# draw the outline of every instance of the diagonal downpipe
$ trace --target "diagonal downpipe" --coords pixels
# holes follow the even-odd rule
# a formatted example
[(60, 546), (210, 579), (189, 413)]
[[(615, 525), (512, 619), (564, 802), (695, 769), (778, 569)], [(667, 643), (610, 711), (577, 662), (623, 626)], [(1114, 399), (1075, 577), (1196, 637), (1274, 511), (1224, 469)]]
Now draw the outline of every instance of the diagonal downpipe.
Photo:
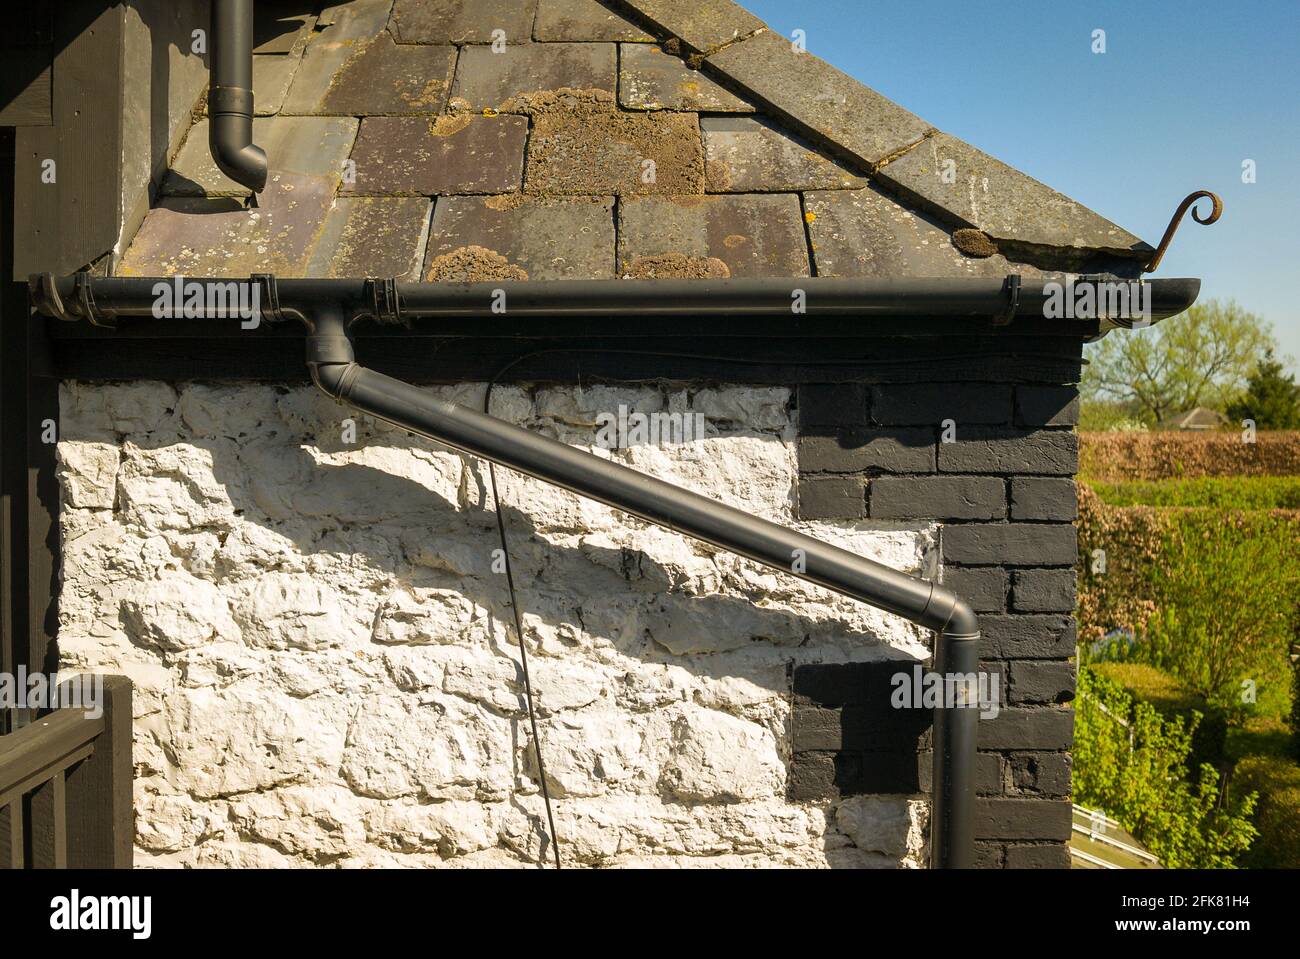
[(208, 100), (210, 152), (217, 166), (226, 176), (257, 194), (265, 188), (268, 174), (267, 156), (264, 150), (253, 143), (254, 96), (252, 86), (253, 0), (211, 0), (210, 41), (210, 78)]
[(321, 305), (308, 317), (307, 360), (314, 383), (328, 395), (356, 409), (407, 430), (588, 497), (662, 526), (904, 617), (937, 632), (933, 668), (943, 680), (944, 699), (934, 711), (930, 862), (933, 868), (970, 868), (973, 864), (973, 783), (978, 705), (974, 682), (978, 668), (979, 624), (971, 607), (946, 589), (866, 559), (839, 548), (479, 412), (441, 400), (425, 390), (356, 364), (344, 311), (339, 305)]

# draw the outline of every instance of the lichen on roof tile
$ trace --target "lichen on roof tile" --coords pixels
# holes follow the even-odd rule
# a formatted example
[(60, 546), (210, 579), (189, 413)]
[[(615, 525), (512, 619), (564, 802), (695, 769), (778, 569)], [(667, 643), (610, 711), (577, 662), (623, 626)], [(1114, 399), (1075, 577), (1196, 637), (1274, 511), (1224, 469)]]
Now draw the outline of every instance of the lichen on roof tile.
[(499, 39), (509, 45), (530, 41), (538, 0), (397, 0), (393, 6), (392, 23), (398, 40), (403, 43), (466, 44), (487, 44)]
[(385, 31), (358, 43), (314, 106), (295, 102), (296, 112), (354, 116), (440, 113), (446, 105), (456, 58), (455, 47), (434, 45), (400, 45)]
[(809, 275), (808, 252), (799, 197), (794, 194), (737, 194), (696, 197), (624, 197), (619, 206), (618, 255), (620, 274), (632, 275), (644, 267), (644, 258), (670, 256), (717, 258), (726, 265), (729, 275), (736, 277), (793, 277)]
[(507, 101), (520, 95), (559, 89), (565, 87), (606, 91), (612, 98), (616, 82), (617, 46), (612, 43), (530, 43), (525, 45), (509, 46), (498, 52), (487, 46), (469, 46), (461, 50), (452, 92), (453, 105), (459, 109), (503, 109)]
[(561, 90), (516, 98), (506, 107), (531, 115), (534, 127), (529, 138), (525, 190), (537, 194), (682, 194), (703, 193), (703, 154), (697, 114), (665, 112), (633, 113), (619, 110), (612, 94), (603, 90)]
[(765, 119), (752, 117), (708, 117), (700, 119), (705, 151), (707, 192), (794, 192), (808, 190), (849, 189), (865, 186), (866, 179), (808, 144), (790, 136)]
[(1151, 248), (1133, 235), (1067, 197), (948, 134), (937, 134), (880, 169), (879, 179), (957, 222), (978, 228), (996, 240), (1044, 247), (1107, 252), (1137, 256), (1149, 254)]
[(539, 0), (533, 32), (534, 39), (540, 41), (606, 41), (649, 42), (654, 39), (646, 32), (618, 13), (596, 0)]
[(522, 173), (524, 144), (527, 133), (527, 119), (517, 116), (476, 117), (467, 114), (458, 116), (426, 117), (369, 117), (362, 120), (353, 154), (355, 180), (344, 187), (344, 193), (359, 195), (424, 195), (469, 193), (499, 193), (519, 190)]
[(282, 276), (304, 276), (334, 195), (335, 182), (324, 178), (273, 171), (257, 208), (248, 208), (234, 197), (168, 197), (148, 214), (117, 268), (118, 275), (163, 276), (178, 274), (189, 276), (246, 277), (255, 272), (272, 272)]
[(685, 111), (730, 112), (744, 113), (753, 112), (754, 106), (724, 88), (701, 72), (690, 68), (681, 58), (667, 53), (658, 46), (650, 44), (622, 44), (620, 48), (619, 102), (625, 108), (643, 110), (663, 109)]
[(608, 279), (614, 276), (615, 242), (613, 197), (538, 198), (516, 194), (484, 197), (468, 196), (442, 197), (436, 201), (425, 268), (426, 278), (449, 279), (471, 259), (483, 268), (508, 264), (535, 280), (583, 279)]
[(336, 200), (325, 221), (308, 272), (314, 276), (343, 277), (390, 277), (408, 281), (418, 281), (429, 228), (431, 202), (423, 197), (341, 197)]

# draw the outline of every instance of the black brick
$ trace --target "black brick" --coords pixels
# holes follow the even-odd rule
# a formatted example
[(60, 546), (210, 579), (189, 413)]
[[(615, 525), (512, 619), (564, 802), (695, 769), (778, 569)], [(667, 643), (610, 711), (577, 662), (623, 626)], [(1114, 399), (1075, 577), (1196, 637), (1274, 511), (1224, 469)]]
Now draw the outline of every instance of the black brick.
[(935, 435), (932, 430), (899, 428), (891, 430), (841, 430), (826, 436), (801, 436), (799, 442), (799, 467), (801, 472), (859, 472), (867, 470), (903, 473), (933, 473), (935, 469)]
[(1006, 847), (1005, 869), (1069, 869), (1071, 865), (1069, 846), (1062, 842), (1049, 844), (1035, 845), (1010, 845)]
[(1009, 578), (1007, 570), (997, 567), (960, 567), (950, 566), (943, 569), (942, 584), (968, 603), (978, 612), (1001, 612), (1005, 610), (1007, 599)]
[(1013, 787), (1017, 790), (1036, 793), (1051, 797), (1066, 798), (1071, 794), (1072, 755), (1065, 752), (1034, 752), (1014, 754), (1009, 758)]
[(833, 754), (805, 754), (797, 757), (791, 762), (788, 783), (788, 794), (791, 801), (813, 801), (834, 798), (838, 793), (835, 781), (836, 771)]
[(1018, 570), (1013, 574), (1012, 607), (1020, 612), (1069, 612), (1074, 610), (1076, 602), (1076, 572), (1074, 568), (1058, 569), (1040, 569)]
[(863, 706), (880, 715), (888, 715), (895, 711), (890, 703), (893, 687), (892, 678), (900, 671), (910, 671), (916, 663), (910, 660), (887, 660), (871, 662), (814, 664), (799, 665), (794, 668), (792, 680), (795, 707), (806, 705), (836, 707), (847, 705)]
[(923, 708), (900, 710), (855, 706), (832, 708), (796, 705), (792, 715), (792, 748), (795, 753), (815, 751), (902, 751), (915, 754), (924, 733), (931, 727), (932, 712)]
[(1009, 698), (1012, 703), (1055, 703), (1071, 701), (1074, 697), (1076, 674), (1074, 663), (1067, 661), (1026, 660), (1011, 663), (1011, 679), (1009, 687)]
[(864, 481), (859, 478), (848, 476), (801, 476), (798, 485), (799, 514), (802, 519), (856, 519), (864, 517), (866, 510)]
[(1063, 524), (979, 524), (945, 526), (941, 534), (944, 561), (969, 565), (1072, 566), (1078, 559), (1075, 527)]
[(871, 406), (872, 421), (882, 425), (938, 425), (947, 419), (953, 420), (959, 427), (964, 424), (1008, 424), (1011, 420), (1011, 387), (1004, 385), (978, 384), (929, 383), (909, 385), (888, 384), (874, 387)]
[(974, 857), (972, 865), (976, 869), (1003, 869), (1004, 857), (1004, 848), (1002, 844), (994, 842), (985, 842), (975, 841), (974, 846)]
[(1059, 478), (1013, 477), (1011, 482), (1010, 501), (1010, 516), (1016, 520), (1070, 521), (1077, 518), (1078, 511), (1076, 486), (1073, 480)]
[(1075, 654), (1076, 635), (1074, 617), (1059, 615), (986, 615), (981, 617), (982, 644), (981, 656), (991, 658), (1020, 659), (1064, 659)]
[(867, 409), (868, 389), (865, 384), (846, 383), (842, 384), (805, 384), (798, 387), (798, 420), (800, 432), (806, 435), (815, 428), (840, 428), (865, 426), (867, 422)]
[(981, 839), (1039, 839), (1067, 841), (1071, 833), (1072, 809), (1068, 801), (1028, 799), (1001, 799), (977, 798), (975, 802), (975, 836)]
[(978, 741), (980, 749), (1052, 750), (1068, 749), (1072, 742), (1073, 710), (1054, 706), (1045, 706), (1034, 708), (1002, 708), (996, 718), (980, 720), (978, 724)]
[(1002, 519), (1006, 513), (1005, 481), (999, 477), (963, 477), (920, 476), (916, 477), (878, 477), (870, 483), (870, 515), (874, 518), (904, 519), (921, 518), (948, 519)]
[(1059, 430), (1034, 430), (1028, 431), (982, 427), (957, 427), (955, 442), (940, 442), (938, 448), (938, 467), (941, 472), (1074, 475), (1078, 466), (1078, 437), (1074, 432)]
[(1079, 420), (1079, 394), (1077, 388), (1072, 386), (1018, 386), (1015, 391), (1015, 416), (1017, 425), (1030, 426), (1075, 426)]
[[(997, 796), (1002, 795), (1004, 786), (1003, 765), (1005, 758), (1001, 754), (990, 752), (981, 752), (976, 754), (975, 771), (975, 788), (978, 795)], [(928, 793), (932, 790), (933, 772), (933, 752), (925, 751), (918, 754), (919, 789), (923, 793)]]

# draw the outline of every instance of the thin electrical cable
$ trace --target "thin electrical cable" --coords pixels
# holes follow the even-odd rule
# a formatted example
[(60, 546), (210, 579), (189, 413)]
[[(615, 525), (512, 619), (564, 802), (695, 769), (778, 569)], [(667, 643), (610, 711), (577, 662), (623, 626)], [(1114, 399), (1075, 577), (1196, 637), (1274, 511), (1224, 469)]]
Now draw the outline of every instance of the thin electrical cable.
[[(555, 828), (552, 806), (546, 779), (540, 737), (536, 721), (532, 689), (520, 608), (515, 587), (503, 510), (498, 491), (494, 463), (489, 460), (487, 464), (510, 601), (520, 653), (521, 669), (524, 683), (527, 712), (532, 735), (540, 785), (545, 805), (547, 820), (556, 870), (561, 869), (558, 834)], [(505, 369), (489, 382), (485, 391), (484, 412), (488, 414), (492, 387)]]

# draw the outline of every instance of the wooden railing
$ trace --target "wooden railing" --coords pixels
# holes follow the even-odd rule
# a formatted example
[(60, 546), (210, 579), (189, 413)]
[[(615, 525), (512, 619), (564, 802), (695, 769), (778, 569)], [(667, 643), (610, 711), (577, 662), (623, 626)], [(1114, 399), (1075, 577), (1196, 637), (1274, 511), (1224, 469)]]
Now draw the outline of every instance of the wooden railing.
[(102, 715), (91, 717), (84, 708), (60, 708), (0, 738), (0, 868), (131, 868), (133, 840), (131, 682), (123, 676), (104, 676)]

